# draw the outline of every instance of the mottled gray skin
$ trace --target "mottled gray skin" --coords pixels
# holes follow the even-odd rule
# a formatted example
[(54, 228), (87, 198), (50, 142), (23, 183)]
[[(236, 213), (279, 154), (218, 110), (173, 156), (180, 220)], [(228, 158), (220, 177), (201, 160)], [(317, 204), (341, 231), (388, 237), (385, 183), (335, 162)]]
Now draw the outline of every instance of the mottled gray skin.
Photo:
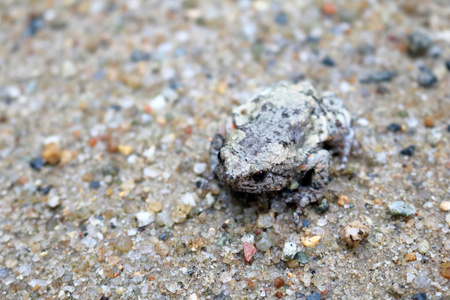
[(211, 167), (222, 183), (236, 191), (259, 194), (262, 198), (282, 198), (285, 202), (298, 202), (299, 209), (322, 198), (325, 192), (328, 181), (330, 154), (324, 147), (343, 154), (341, 168), (345, 166), (353, 141), (353, 131), (351, 127), (351, 116), (340, 99), (330, 92), (325, 92), (320, 98), (310, 82), (302, 82), (295, 85), (283, 83), (262, 92), (246, 103), (234, 109), (231, 117), (215, 136), (211, 144), (210, 157)]

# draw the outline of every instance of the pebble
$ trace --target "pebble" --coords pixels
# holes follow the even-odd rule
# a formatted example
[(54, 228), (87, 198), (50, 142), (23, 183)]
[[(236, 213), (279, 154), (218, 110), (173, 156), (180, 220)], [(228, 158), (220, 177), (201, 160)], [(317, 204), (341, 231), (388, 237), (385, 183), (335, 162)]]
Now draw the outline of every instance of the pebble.
[(405, 257), (407, 260), (408, 261), (415, 261), (417, 258), (415, 253), (407, 253), (405, 256)]
[(337, 9), (336, 5), (331, 2), (325, 2), (321, 7), (322, 13), (328, 16), (332, 16), (332, 15), (336, 14), (337, 10)]
[(262, 232), (256, 237), (256, 241), (255, 246), (260, 250), (265, 252), (266, 251), (270, 250), (272, 247), (273, 243), (272, 241), (266, 232)]
[(445, 219), (447, 223), (449, 226), (450, 228), (450, 214), (447, 214), (446, 218)]
[(442, 263), (439, 268), (439, 274), (443, 277), (447, 279), (450, 279), (450, 262), (445, 262), (447, 263)]
[(432, 40), (428, 37), (428, 35), (421, 31), (415, 31), (409, 35), (408, 38), (408, 52), (411, 56), (416, 57), (425, 55), (432, 44)]
[(396, 73), (392, 71), (384, 70), (386, 71), (381, 71), (370, 74), (367, 76), (360, 79), (360, 83), (365, 84), (375, 83), (388, 82), (392, 81), (392, 79), (396, 77)]
[(422, 254), (423, 254), (427, 253), (430, 249), (430, 245), (428, 241), (426, 240), (421, 240), (418, 245), (418, 252)]
[(41, 15), (36, 15), (31, 17), (30, 17), (27, 28), (25, 29), (24, 36), (27, 37), (33, 37), (44, 27), (45, 23), (45, 22)]
[(298, 251), (297, 244), (293, 242), (287, 242), (284, 244), (283, 251), (283, 255), (282, 253), (283, 260), (285, 260), (292, 259), (297, 252)]
[(194, 293), (195, 294), (191, 294), (188, 298), (188, 300), (198, 300), (198, 298), (196, 294)]
[(442, 130), (441, 132), (440, 128), (432, 128), (427, 134), (427, 138), (426, 136), (427, 141), (431, 146), (435, 146), (438, 145), (442, 138)]
[(244, 242), (243, 244), (244, 254), (245, 262), (250, 262), (250, 261), (255, 253), (256, 253), (256, 248), (251, 244), (247, 242)]
[(306, 247), (315, 247), (313, 246), (317, 245), (321, 238), (321, 236), (313, 236), (309, 237), (303, 237), (301, 238), (302, 244)]
[(134, 63), (136, 63), (142, 61), (147, 61), (151, 59), (151, 54), (147, 52), (139, 50), (133, 50), (131, 54), (130, 55), (130, 60)]
[(387, 128), (388, 131), (393, 132), (398, 132), (402, 130), (402, 129), (401, 125), (400, 125), (396, 123), (391, 123)]
[(328, 201), (324, 198), (323, 198), (315, 208), (315, 209), (318, 214), (324, 214), (330, 207), (330, 205)]
[(337, 202), (340, 206), (343, 206), (350, 203), (350, 200), (348, 196), (344, 195), (340, 195)]
[(402, 201), (398, 201), (391, 203), (389, 206), (389, 212), (394, 215), (405, 216), (411, 216), (415, 214), (416, 212), (416, 210), (412, 207), (407, 205)]
[(306, 298), (306, 300), (320, 300), (321, 298), (320, 294), (317, 291), (315, 292)]
[(450, 61), (447, 61), (445, 64), (446, 67), (449, 72), (450, 70)]
[(90, 188), (94, 189), (98, 189), (100, 186), (100, 182), (98, 181), (92, 181), (90, 184)]
[(279, 289), (280, 288), (284, 286), (285, 284), (285, 280), (279, 277), (276, 277), (274, 281), (274, 284), (275, 288)]
[(196, 163), (194, 166), (193, 170), (195, 174), (200, 175), (206, 171), (207, 165), (206, 163)]
[(130, 155), (133, 151), (133, 148), (131, 146), (125, 145), (119, 145), (118, 148), (121, 154), (125, 155), (126, 156)]
[(424, 125), (429, 128), (433, 127), (435, 126), (435, 122), (433, 117), (431, 116), (426, 116), (424, 119)]
[(44, 160), (41, 156), (30, 161), (30, 163), (29, 163), (31, 168), (39, 172), (41, 171), (44, 165)]
[(336, 65), (335, 61), (331, 58), (327, 56), (323, 58), (321, 62), (324, 66), (330, 67), (334, 67)]
[(153, 212), (139, 212), (135, 215), (135, 219), (138, 227), (143, 227), (148, 225), (154, 222), (155, 220), (155, 213)]
[(418, 288), (423, 289), (429, 288), (431, 283), (431, 279), (428, 277), (426, 272), (419, 272), (418, 276), (414, 278), (413, 282), (415, 283)]
[(59, 146), (55, 143), (50, 143), (45, 146), (42, 152), (42, 157), (48, 164), (52, 165), (56, 165), (60, 162), (61, 156), (61, 151)]
[(441, 201), (440, 208), (441, 210), (447, 212), (445, 211), (450, 211), (450, 201), (443, 201), (442, 203)]
[(416, 293), (418, 294), (414, 294), (413, 298), (416, 300), (427, 300), (427, 296), (426, 293)]
[(294, 258), (296, 261), (297, 259), (300, 264), (304, 265), (308, 263), (309, 263), (309, 259), (308, 255), (304, 252), (300, 251), (302, 252), (297, 252), (294, 256)]
[(358, 245), (369, 233), (369, 229), (361, 223), (360, 222), (355, 220), (351, 222), (345, 226), (340, 230), (340, 236), (350, 247), (354, 247)]
[(413, 145), (411, 145), (406, 148), (402, 149), (400, 152), (400, 154), (411, 157), (413, 156), (415, 151), (415, 146)]
[(275, 20), (275, 22), (279, 25), (286, 25), (288, 21), (288, 18), (286, 13), (284, 12), (280, 12), (276, 15)]
[(147, 209), (150, 211), (157, 213), (161, 211), (162, 210), (162, 206), (161, 202), (157, 202), (153, 201), (147, 204)]
[(133, 244), (131, 238), (127, 236), (118, 236), (114, 242), (114, 248), (121, 252), (127, 252), (132, 249)]
[(156, 253), (164, 257), (168, 255), (170, 251), (170, 249), (166, 244), (162, 242), (158, 242), (157, 244), (156, 242), (155, 249)]
[(256, 224), (257, 227), (260, 228), (268, 228), (273, 226), (274, 224), (274, 218), (273, 218), (268, 214), (260, 214), (257, 219)]
[(419, 85), (425, 88), (429, 88), (435, 85), (436, 82), (437, 84), (437, 78), (435, 74), (434, 74), (432, 70), (424, 66), (420, 66), (419, 68), (419, 72), (417, 80), (418, 80)]
[(47, 203), (47, 205), (51, 208), (55, 208), (60, 205), (60, 198), (56, 196), (52, 196), (54, 197), (51, 197)]

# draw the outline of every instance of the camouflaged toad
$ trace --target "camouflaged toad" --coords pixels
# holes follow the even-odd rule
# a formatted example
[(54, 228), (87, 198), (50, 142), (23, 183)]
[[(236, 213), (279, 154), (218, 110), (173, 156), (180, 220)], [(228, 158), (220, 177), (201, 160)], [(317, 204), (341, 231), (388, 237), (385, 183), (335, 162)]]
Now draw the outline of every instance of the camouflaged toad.
[(264, 198), (268, 196), (280, 197), (287, 202), (297, 202), (300, 209), (324, 196), (329, 179), (330, 152), (339, 152), (342, 157), (341, 168), (345, 167), (349, 153), (354, 142), (354, 133), (351, 127), (351, 117), (342, 100), (330, 92), (324, 92), (321, 98), (309, 81), (293, 85), (283, 83), (265, 90), (246, 103), (234, 109), (232, 116), (213, 138), (210, 151), (210, 161), (212, 170), (224, 184), (236, 191), (258, 194)]

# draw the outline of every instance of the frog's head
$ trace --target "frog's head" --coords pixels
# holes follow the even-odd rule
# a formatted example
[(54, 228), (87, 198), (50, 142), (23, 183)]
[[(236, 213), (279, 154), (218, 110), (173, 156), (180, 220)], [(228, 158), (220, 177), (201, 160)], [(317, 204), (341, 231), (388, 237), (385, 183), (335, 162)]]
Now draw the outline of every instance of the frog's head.
[[(268, 143), (262, 138), (251, 135), (247, 135), (244, 131), (237, 129), (229, 133), (222, 146), (217, 148), (217, 158), (213, 158), (216, 163), (215, 171), (219, 179), (225, 184), (235, 191), (250, 193), (262, 193), (281, 190), (291, 182), (293, 173), (292, 164), (297, 156), (295, 150), (291, 147), (287, 147), (281, 143), (273, 142)], [(216, 142), (217, 145), (221, 144)]]

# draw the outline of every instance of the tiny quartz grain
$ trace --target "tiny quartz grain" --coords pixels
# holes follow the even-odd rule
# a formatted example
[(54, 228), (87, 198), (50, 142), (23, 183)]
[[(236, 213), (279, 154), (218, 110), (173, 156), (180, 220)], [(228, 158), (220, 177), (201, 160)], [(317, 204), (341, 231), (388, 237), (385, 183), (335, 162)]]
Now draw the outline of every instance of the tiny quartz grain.
[(341, 239), (343, 239), (349, 246), (354, 247), (358, 245), (369, 233), (369, 229), (361, 223), (358, 221), (352, 221), (341, 229), (340, 234)]

